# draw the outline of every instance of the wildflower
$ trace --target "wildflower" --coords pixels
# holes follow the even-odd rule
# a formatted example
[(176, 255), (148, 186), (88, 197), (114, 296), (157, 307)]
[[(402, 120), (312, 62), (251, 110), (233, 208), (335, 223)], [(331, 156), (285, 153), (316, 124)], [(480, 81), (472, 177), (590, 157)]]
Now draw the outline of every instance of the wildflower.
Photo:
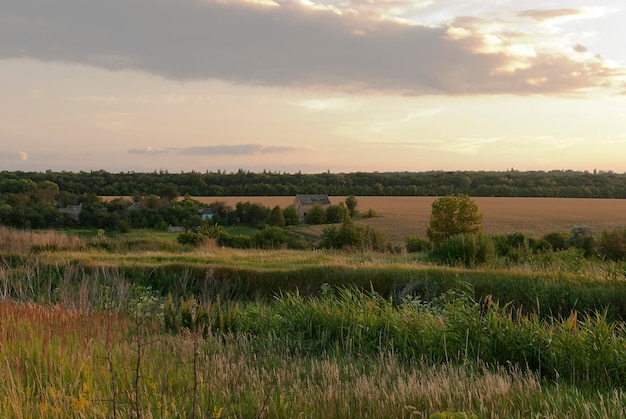
[(219, 419), (221, 416), (224, 408), (222, 407), (219, 408), (214, 406), (213, 408), (213, 412), (212, 417), (215, 419)]

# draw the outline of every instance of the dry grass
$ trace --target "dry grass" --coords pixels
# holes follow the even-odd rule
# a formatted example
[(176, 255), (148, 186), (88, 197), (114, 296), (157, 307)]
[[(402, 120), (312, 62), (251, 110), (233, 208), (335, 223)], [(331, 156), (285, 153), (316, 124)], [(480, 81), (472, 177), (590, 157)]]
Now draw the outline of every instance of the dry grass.
[(83, 250), (87, 247), (84, 240), (74, 235), (60, 233), (53, 231), (44, 231), (22, 230), (14, 229), (0, 226), (0, 251), (4, 253), (23, 254), (33, 251), (48, 251), (71, 250)]

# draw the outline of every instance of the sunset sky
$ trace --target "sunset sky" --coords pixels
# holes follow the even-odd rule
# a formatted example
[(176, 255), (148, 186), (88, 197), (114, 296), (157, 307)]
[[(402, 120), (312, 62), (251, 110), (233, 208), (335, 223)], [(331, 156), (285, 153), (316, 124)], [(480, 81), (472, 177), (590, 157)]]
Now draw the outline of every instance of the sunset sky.
[(321, 172), (463, 170), (609, 170), (626, 173), (626, 3), (622, 0), (416, 0), (21, 0), (0, 2), (0, 170), (42, 171), (46, 170), (171, 171), (262, 170), (311, 173)]

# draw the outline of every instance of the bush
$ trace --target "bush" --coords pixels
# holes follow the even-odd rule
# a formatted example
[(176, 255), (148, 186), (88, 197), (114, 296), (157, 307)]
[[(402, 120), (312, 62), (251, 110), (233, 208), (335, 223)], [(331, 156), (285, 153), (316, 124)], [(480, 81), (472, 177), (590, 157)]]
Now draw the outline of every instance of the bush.
[(519, 232), (505, 235), (498, 235), (493, 237), (496, 253), (498, 256), (506, 258), (513, 261), (518, 262), (529, 256), (532, 253), (530, 245), (530, 239), (523, 233)]
[(206, 236), (198, 233), (192, 232), (185, 232), (177, 235), (177, 240), (180, 244), (184, 245), (197, 246), (203, 242), (206, 238)]
[(324, 224), (326, 220), (326, 213), (325, 208), (320, 205), (315, 203), (308, 211), (305, 218), (306, 223), (312, 225)]
[(326, 223), (342, 223), (345, 219), (349, 217), (349, 212), (346, 206), (342, 202), (338, 205), (329, 205), (326, 209)]
[(532, 240), (528, 243), (531, 245), (532, 250), (536, 253), (544, 253), (551, 252), (553, 249), (553, 245), (548, 241), (544, 239), (541, 239), (537, 240)]
[(381, 251), (379, 252), (390, 251), (392, 246), (383, 232), (377, 229), (370, 226), (364, 226), (364, 241), (361, 249), (366, 250)]
[(343, 223), (340, 229), (334, 226), (323, 229), (322, 236), (321, 247), (326, 248), (344, 249), (349, 248), (359, 250), (363, 250), (386, 251), (390, 249), (390, 245), (385, 235), (380, 231), (372, 227), (355, 224), (349, 217)]
[(596, 254), (595, 247), (595, 242), (594, 238), (590, 229), (584, 226), (576, 226), (571, 229), (571, 235), (568, 241), (568, 245), (579, 249), (583, 251), (583, 256), (586, 258), (590, 258)]
[(236, 248), (243, 249), (252, 248), (252, 241), (251, 237), (246, 235), (240, 234), (232, 234), (222, 231), (219, 235), (217, 239), (220, 246)]
[(267, 249), (285, 248), (296, 249), (304, 249), (308, 246), (305, 241), (297, 238), (289, 234), (289, 232), (281, 228), (276, 227), (266, 226), (264, 229), (253, 234), (251, 238), (251, 245), (258, 248)]
[(615, 261), (626, 260), (626, 229), (621, 230), (618, 229), (610, 231), (605, 230), (600, 237), (598, 247), (599, 255), (603, 258)]
[(429, 252), (432, 248), (432, 243), (426, 239), (421, 238), (417, 235), (412, 235), (414, 236), (409, 236), (405, 238), (405, 243), (407, 252)]
[(299, 214), (298, 213), (296, 209), (293, 205), (289, 205), (283, 209), (283, 215), (285, 222), (286, 226), (299, 224), (300, 220)]
[(463, 234), (450, 237), (437, 246), (430, 252), (429, 257), (434, 263), (456, 266), (462, 265), (468, 267), (472, 267), (482, 265), (491, 262), (495, 259), (495, 247), (493, 241), (489, 236), (473, 234)]
[(276, 205), (271, 211), (269, 217), (268, 224), (271, 226), (277, 227), (281, 227), (285, 225), (286, 221), (283, 212), (280, 207), (281, 206)]
[(375, 210), (374, 210), (370, 208), (366, 212), (363, 216), (365, 218), (374, 218), (378, 216)]
[(541, 239), (550, 243), (553, 251), (564, 250), (567, 244), (568, 233), (564, 232), (551, 232), (544, 235)]

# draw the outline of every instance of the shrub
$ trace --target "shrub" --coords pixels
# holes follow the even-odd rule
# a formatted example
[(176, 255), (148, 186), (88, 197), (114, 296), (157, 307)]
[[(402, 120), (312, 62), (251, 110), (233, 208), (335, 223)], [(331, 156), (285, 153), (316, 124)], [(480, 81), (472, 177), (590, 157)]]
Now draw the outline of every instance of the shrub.
[(326, 220), (326, 213), (325, 208), (318, 204), (314, 204), (308, 211), (305, 218), (307, 224), (316, 225), (320, 224), (324, 224)]
[(218, 243), (220, 246), (236, 248), (243, 249), (252, 248), (252, 241), (251, 237), (246, 235), (240, 234), (232, 234), (222, 231), (218, 237)]
[(326, 223), (342, 223), (345, 219), (349, 217), (349, 212), (346, 206), (342, 202), (338, 205), (329, 205), (326, 209)]
[(374, 218), (378, 216), (375, 210), (374, 210), (370, 208), (366, 212), (363, 216), (365, 218)]
[(495, 246), (496, 254), (501, 257), (505, 257), (510, 260), (518, 262), (531, 254), (530, 239), (523, 233), (519, 232), (505, 235), (498, 235), (493, 237), (493, 241)]
[(377, 229), (370, 226), (364, 226), (364, 241), (361, 249), (365, 250), (382, 251), (391, 251), (391, 245), (383, 232)]
[(198, 233), (192, 232), (183, 232), (177, 236), (177, 240), (180, 244), (184, 245), (197, 246), (203, 242), (206, 238), (206, 236)]
[(599, 238), (598, 250), (601, 257), (615, 261), (626, 260), (626, 229), (620, 230), (616, 229), (608, 232), (606, 229)]
[(422, 238), (417, 235), (412, 235), (414, 236), (409, 236), (405, 238), (405, 243), (407, 252), (426, 252), (432, 250), (432, 243), (426, 239)]
[(447, 238), (446, 240), (433, 248), (429, 255), (430, 259), (435, 263), (455, 266), (462, 265), (467, 267), (471, 267), (485, 264), (492, 261), (495, 257), (495, 247), (493, 241), (489, 236), (473, 234), (462, 234)]
[(322, 232), (321, 237), (320, 247), (328, 249), (334, 248), (338, 248), (338, 243), (339, 229), (335, 226), (330, 226), (325, 228)]
[(360, 250), (365, 250), (384, 251), (389, 250), (390, 245), (385, 235), (380, 231), (372, 227), (355, 224), (351, 218), (347, 218), (339, 229), (334, 226), (329, 227), (323, 230), (322, 235), (321, 247), (326, 248), (344, 249), (349, 248)]
[(595, 248), (595, 242), (594, 238), (590, 229), (584, 226), (576, 226), (571, 229), (571, 235), (568, 241), (569, 246), (575, 247), (583, 251), (583, 256), (586, 258), (592, 257), (596, 253)]
[(289, 205), (283, 209), (283, 216), (285, 221), (285, 225), (289, 226), (290, 225), (295, 225), (299, 224), (300, 220), (299, 214), (298, 213), (296, 209), (293, 205)]
[(535, 253), (545, 253), (550, 252), (554, 249), (553, 248), (552, 244), (548, 241), (544, 239), (541, 239), (537, 240), (533, 240), (529, 241), (529, 243), (532, 249)]
[(568, 233), (564, 232), (551, 232), (544, 235), (541, 239), (550, 243), (553, 251), (564, 250), (567, 244)]
[(269, 217), (268, 224), (271, 226), (280, 227), (284, 226), (286, 221), (283, 212), (280, 207), (281, 206), (276, 205), (271, 211)]
[(266, 226), (264, 229), (255, 233), (251, 237), (251, 246), (264, 249), (289, 248), (294, 249), (302, 249), (306, 248), (306, 243), (302, 240), (290, 235), (288, 231), (278, 227)]

